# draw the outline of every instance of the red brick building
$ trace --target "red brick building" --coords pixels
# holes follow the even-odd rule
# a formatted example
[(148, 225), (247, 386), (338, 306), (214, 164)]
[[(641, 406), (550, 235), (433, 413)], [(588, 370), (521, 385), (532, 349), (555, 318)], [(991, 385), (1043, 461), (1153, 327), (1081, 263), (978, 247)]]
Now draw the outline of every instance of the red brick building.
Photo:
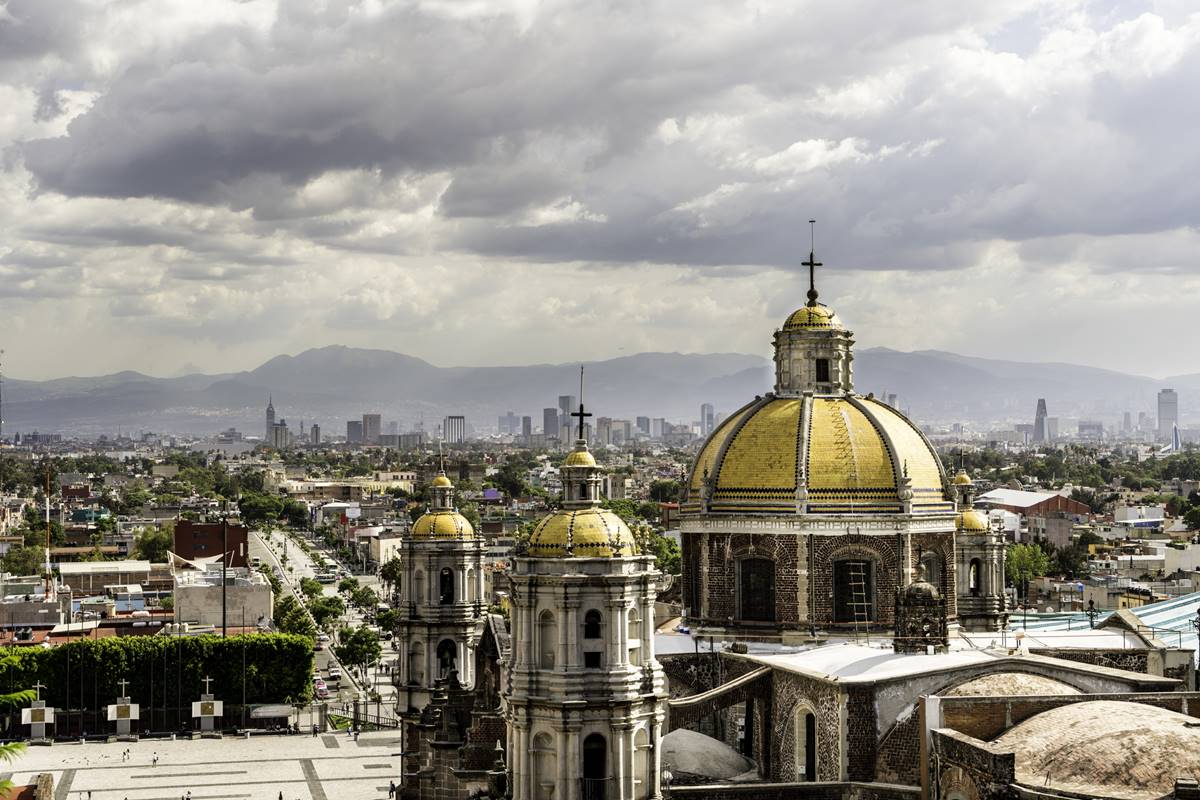
[[(180, 557), (189, 560), (209, 558), (222, 555), (223, 523), (203, 523), (186, 520), (180, 520), (175, 523), (174, 536), (174, 553)], [(228, 558), (227, 567), (246, 567), (248, 563), (248, 529), (243, 525), (229, 524), (226, 534)]]

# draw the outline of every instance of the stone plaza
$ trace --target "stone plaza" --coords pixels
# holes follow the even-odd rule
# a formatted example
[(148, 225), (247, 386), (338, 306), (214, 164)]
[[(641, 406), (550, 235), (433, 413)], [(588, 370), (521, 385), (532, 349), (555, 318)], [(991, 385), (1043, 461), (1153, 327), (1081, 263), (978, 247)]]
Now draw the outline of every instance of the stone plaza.
[(188, 740), (144, 739), (136, 742), (60, 743), (47, 747), (33, 746), (7, 767), (16, 786), (33, 783), (42, 772), (53, 775), (55, 800), (167, 800), (190, 797), (197, 800), (277, 800), (281, 796), (287, 800), (336, 800), (340, 798), (387, 798), (390, 780), (400, 781), (397, 768), (402, 745), (397, 731), (363, 732), (356, 741), (344, 731), (313, 737), (307, 734)]

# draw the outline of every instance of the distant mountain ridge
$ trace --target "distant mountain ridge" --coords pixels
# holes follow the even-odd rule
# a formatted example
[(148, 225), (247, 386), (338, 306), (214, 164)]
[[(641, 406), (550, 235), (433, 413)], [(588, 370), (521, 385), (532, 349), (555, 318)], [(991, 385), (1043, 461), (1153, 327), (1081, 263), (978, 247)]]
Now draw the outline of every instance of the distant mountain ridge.
[[(274, 357), (251, 371), (159, 378), (131, 371), (93, 377), (71, 377), (40, 381), (4, 380), (5, 432), (37, 430), (84, 434), (145, 430), (208, 434), (234, 425), (248, 434), (261, 435), (267, 396), (273, 396), (277, 413), (293, 424), (318, 422), (328, 434), (344, 433), (346, 420), (377, 412), (407, 429), (422, 418), (430, 430), (447, 414), (464, 414), (476, 427), (489, 428), (507, 411), (532, 417), (535, 429), (541, 427), (543, 408), (556, 406), (558, 395), (578, 394), (578, 363), (517, 366), (439, 367), (400, 352), (335, 345)], [(1047, 397), (1051, 416), (1116, 420), (1125, 411), (1154, 413), (1157, 390), (1172, 383), (1181, 393), (1181, 412), (1200, 406), (1200, 374), (1165, 381), (1080, 365), (991, 360), (932, 350), (906, 353), (876, 346), (855, 352), (855, 387), (860, 393), (896, 393), (899, 406), (920, 422), (1032, 419), (1037, 398)], [(731, 412), (771, 388), (774, 369), (765, 357), (738, 353), (692, 354), (650, 352), (587, 363), (587, 405), (597, 415), (629, 420), (639, 415), (683, 421), (698, 419), (700, 403), (712, 403), (718, 411)]]

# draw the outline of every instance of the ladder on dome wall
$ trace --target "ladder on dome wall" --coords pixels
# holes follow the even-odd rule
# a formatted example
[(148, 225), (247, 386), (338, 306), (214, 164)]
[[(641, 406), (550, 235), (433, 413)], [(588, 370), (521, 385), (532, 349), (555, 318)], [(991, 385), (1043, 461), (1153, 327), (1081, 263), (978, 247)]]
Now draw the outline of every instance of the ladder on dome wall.
[(855, 561), (848, 562), (848, 574), (851, 593), (850, 606), (852, 613), (856, 641), (864, 639), (869, 643), (870, 605), (867, 594), (867, 586), (866, 561)]

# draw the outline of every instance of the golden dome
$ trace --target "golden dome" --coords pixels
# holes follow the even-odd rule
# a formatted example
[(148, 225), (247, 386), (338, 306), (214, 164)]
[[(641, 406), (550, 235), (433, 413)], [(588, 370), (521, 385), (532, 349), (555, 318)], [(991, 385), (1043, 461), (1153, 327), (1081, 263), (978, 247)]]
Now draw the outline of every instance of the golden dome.
[(430, 485), (436, 488), (452, 488), (453, 484), (445, 474), (439, 473), (433, 480)]
[[(702, 447), (690, 479), (686, 512), (743, 513), (794, 513), (803, 501), (809, 514), (902, 513), (904, 476), (907, 472), (914, 513), (954, 512), (955, 506), (944, 497), (942, 466), (929, 443), (910, 421), (887, 404), (858, 396), (784, 398), (771, 396), (754, 401), (725, 420)], [(808, 495), (796, 497), (801, 484)]]
[(960, 469), (953, 479), (953, 483), (958, 486), (971, 485), (973, 482), (967, 473), (962, 469)]
[(414, 538), (463, 539), (475, 537), (475, 533), (471, 523), (461, 514), (453, 510), (434, 510), (424, 514), (414, 522), (410, 533)]
[(823, 329), (844, 330), (844, 326), (834, 311), (827, 306), (818, 303), (814, 305), (806, 305), (796, 310), (788, 317), (783, 326), (784, 331), (806, 329)]
[(581, 450), (576, 449), (568, 454), (562, 465), (568, 467), (596, 467), (597, 463), (593, 455), (587, 449)]
[(961, 532), (987, 532), (990, 530), (989, 519), (984, 513), (974, 510), (967, 510), (958, 514), (956, 518), (956, 529)]
[(632, 533), (624, 521), (614, 512), (596, 507), (572, 510), (564, 509), (545, 518), (536, 526), (529, 539), (528, 554), (532, 557), (625, 557), (637, 555), (638, 549)]

